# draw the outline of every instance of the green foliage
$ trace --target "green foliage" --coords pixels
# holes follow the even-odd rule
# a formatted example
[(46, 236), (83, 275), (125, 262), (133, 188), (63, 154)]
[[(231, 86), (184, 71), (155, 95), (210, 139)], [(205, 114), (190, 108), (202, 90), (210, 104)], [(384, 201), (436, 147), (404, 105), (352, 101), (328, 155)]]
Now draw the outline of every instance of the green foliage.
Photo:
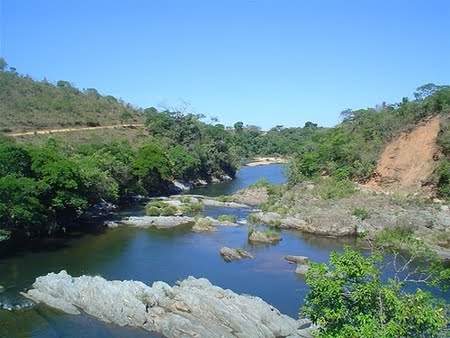
[(172, 216), (176, 214), (177, 210), (178, 209), (174, 206), (170, 205), (165, 207), (164, 207), (161, 212), (161, 216)]
[(270, 186), (268, 179), (265, 177), (260, 177), (256, 182), (249, 186), (249, 188), (266, 188)]
[(168, 156), (172, 164), (174, 177), (183, 179), (188, 180), (198, 177), (201, 169), (201, 163), (200, 159), (196, 153), (190, 154), (182, 145), (178, 145), (170, 149), (169, 148)]
[(249, 214), (246, 218), (248, 222), (255, 224), (253, 223), (258, 223), (260, 221), (258, 217), (254, 214)]
[(209, 218), (200, 215), (196, 218), (196, 222), (195, 225), (199, 227), (208, 227), (212, 225), (212, 220)]
[(4, 176), (9, 174), (13, 174), (19, 176), (29, 176), (31, 173), (31, 157), (28, 152), (24, 147), (11, 143), (4, 143), (0, 145), (0, 176)]
[(149, 216), (160, 216), (161, 214), (161, 209), (155, 206), (146, 206), (146, 214)]
[(218, 218), (219, 221), (222, 222), (230, 222), (235, 223), (237, 220), (237, 216), (235, 215), (220, 215)]
[(270, 220), (268, 225), (273, 227), (277, 227), (281, 226), (281, 221), (277, 219), (278, 220)]
[(280, 238), (279, 233), (275, 231), (267, 229), (266, 229), (262, 231), (263, 234), (268, 237), (272, 239), (276, 239)]
[(361, 208), (356, 208), (352, 211), (352, 215), (362, 220), (368, 219), (370, 216), (368, 212), (365, 209)]
[(439, 303), (429, 294), (419, 289), (414, 293), (406, 293), (402, 288), (402, 284), (391, 279), (386, 285), (382, 282), (380, 270), (377, 265), (381, 262), (381, 255), (365, 257), (360, 253), (346, 247), (343, 253), (333, 252), (330, 256), (331, 269), (325, 264), (311, 263), (307, 275), (307, 283), (312, 289), (307, 296), (301, 314), (310, 318), (315, 323), (319, 325), (319, 337), (399, 337), (437, 336), (447, 325), (449, 318), (443, 305)]
[(134, 173), (139, 179), (145, 190), (150, 193), (160, 191), (171, 177), (171, 172), (170, 163), (163, 150), (155, 145), (148, 145), (139, 149), (138, 153), (133, 163)]
[(201, 203), (190, 203), (189, 206), (191, 210), (191, 211), (195, 212), (199, 212), (203, 210), (204, 209), (204, 205)]
[(313, 192), (314, 193), (319, 195), (322, 199), (343, 198), (347, 197), (356, 192), (355, 184), (349, 180), (343, 179), (345, 180), (339, 180), (332, 177), (331, 178), (319, 179), (315, 182), (319, 183)]
[(11, 175), (0, 177), (0, 222), (2, 229), (2, 234), (9, 233), (14, 231), (24, 233), (30, 237), (38, 235), (45, 231), (45, 222), (47, 221), (49, 212), (44, 205), (40, 201), (43, 189), (41, 184), (32, 178), (18, 177)]
[(450, 161), (448, 160), (443, 160), (440, 164), (437, 170), (438, 180), (438, 188), (437, 192), (438, 196), (446, 199), (450, 199)]

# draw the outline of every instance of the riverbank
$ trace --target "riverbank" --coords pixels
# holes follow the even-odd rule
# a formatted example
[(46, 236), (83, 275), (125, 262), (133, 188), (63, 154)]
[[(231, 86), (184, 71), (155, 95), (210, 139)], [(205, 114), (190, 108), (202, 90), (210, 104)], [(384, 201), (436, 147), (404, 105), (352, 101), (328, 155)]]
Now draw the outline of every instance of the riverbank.
[(269, 157), (256, 157), (252, 159), (248, 162), (243, 165), (251, 167), (266, 165), (275, 164), (283, 164), (288, 163), (287, 159), (283, 157), (273, 157), (267, 156)]
[(450, 259), (450, 208), (448, 204), (433, 203), (432, 201), (407, 196), (378, 193), (365, 189), (350, 191), (343, 197), (329, 197), (328, 187), (316, 182), (304, 182), (288, 189), (280, 186), (269, 194), (267, 189), (263, 187), (255, 187), (239, 192), (234, 196), (234, 200), (238, 202), (255, 200), (260, 202), (261, 211), (252, 213), (250, 219), (257, 223), (262, 223), (277, 229), (293, 229), (316, 235), (337, 237), (346, 236), (360, 237), (365, 236), (372, 237), (385, 229), (400, 229), (407, 233), (411, 233), (416, 238), (422, 240), (443, 259)]

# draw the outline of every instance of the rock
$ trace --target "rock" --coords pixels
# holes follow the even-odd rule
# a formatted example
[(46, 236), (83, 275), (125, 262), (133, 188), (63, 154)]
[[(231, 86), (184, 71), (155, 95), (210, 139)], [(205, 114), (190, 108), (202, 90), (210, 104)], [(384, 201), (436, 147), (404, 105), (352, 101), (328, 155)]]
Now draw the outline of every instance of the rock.
[(248, 252), (242, 249), (234, 249), (226, 247), (222, 247), (221, 249), (220, 247), (220, 254), (223, 258), (224, 260), (228, 262), (236, 260), (239, 260), (243, 258), (249, 258), (254, 259), (254, 256), (252, 255)]
[(144, 216), (140, 217), (130, 217), (120, 223), (127, 225), (146, 228), (149, 227), (154, 227), (160, 229), (164, 229), (192, 223), (195, 223), (195, 219), (193, 217), (181, 216)]
[(202, 217), (198, 219), (197, 219), (193, 227), (192, 226), (192, 231), (197, 232), (212, 232), (217, 230), (211, 225), (213, 224), (215, 220), (213, 218), (209, 217)]
[(191, 183), (195, 186), (204, 186), (208, 185), (208, 182), (202, 179), (199, 179), (194, 181)]
[(302, 275), (306, 275), (308, 271), (309, 267), (309, 265), (307, 264), (297, 264), (297, 266), (295, 272), (296, 273)]
[(264, 187), (252, 187), (241, 190), (240, 190), (233, 195), (234, 200), (237, 202), (249, 205), (257, 206), (267, 202), (268, 200), (268, 196), (267, 189)]
[(188, 190), (192, 189), (192, 185), (190, 183), (182, 181), (174, 181), (173, 184), (176, 189), (181, 192), (182, 191), (190, 191)]
[(139, 281), (108, 281), (100, 277), (84, 276), (73, 278), (63, 270), (58, 274), (50, 273), (45, 276), (37, 278), (31, 290), (23, 295), (37, 302), (42, 302), (68, 313), (79, 314), (80, 310), (101, 320), (121, 326), (129, 325), (160, 333), (167, 337), (307, 337), (308, 333), (305, 329), (305, 320), (296, 320), (280, 313), (279, 311), (259, 298), (245, 295), (240, 295), (213, 285), (207, 279), (190, 277), (172, 287), (163, 282), (156, 282), (150, 287)]
[(230, 208), (249, 208), (249, 206), (248, 205), (234, 202), (223, 202), (215, 200), (209, 199), (204, 199), (203, 202), (204, 205), (207, 206), (227, 207)]
[(230, 176), (225, 174), (226, 175), (221, 175), (220, 180), (221, 178), (221, 181), (225, 182), (230, 181), (232, 180), (232, 176), (231, 178)]
[(280, 241), (281, 239), (279, 235), (277, 234), (276, 236), (275, 234), (271, 235), (267, 234), (263, 232), (257, 231), (252, 231), (249, 236), (249, 240), (253, 242), (268, 243), (276, 243)]
[(288, 255), (283, 258), (289, 262), (289, 263), (300, 264), (305, 265), (309, 263), (309, 258), (305, 256), (298, 256)]
[(108, 221), (104, 222), (104, 225), (109, 228), (116, 228), (120, 226), (120, 223), (115, 221)]
[(285, 218), (284, 218), (280, 221), (281, 223), (279, 227), (280, 228), (285, 229), (289, 229), (302, 230), (305, 226), (308, 223), (303, 219), (298, 218), (290, 216)]
[(256, 219), (265, 224), (269, 224), (268, 225), (272, 224), (276, 221), (280, 221), (281, 223), (282, 216), (277, 213), (273, 212), (257, 212), (252, 214), (253, 219)]
[(288, 262), (292, 264), (292, 263), (297, 265), (296, 268), (295, 273), (303, 275), (307, 275), (306, 274), (309, 268), (309, 258), (305, 256), (295, 256), (289, 255), (284, 257)]

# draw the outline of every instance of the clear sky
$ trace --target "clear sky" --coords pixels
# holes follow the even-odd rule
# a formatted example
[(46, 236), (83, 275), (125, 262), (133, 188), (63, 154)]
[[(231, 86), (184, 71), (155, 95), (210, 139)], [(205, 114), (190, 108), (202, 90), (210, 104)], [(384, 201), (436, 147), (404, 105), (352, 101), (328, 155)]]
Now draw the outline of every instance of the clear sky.
[(115, 96), (142, 108), (153, 106), (178, 107), (185, 101), (190, 103), (192, 112), (218, 117), (221, 123), (231, 125), (238, 120), (267, 129), (275, 125), (302, 126), (307, 120), (331, 127), (339, 121), (339, 113), (346, 108), (354, 109), (372, 107), (382, 102), (399, 102), (403, 96), (411, 96), (416, 88), (424, 83), (450, 84), (450, 0), (339, 0), (176, 0), (0, 0), (0, 55), (20, 72), (41, 81), (45, 76), (49, 81), (68, 80), (79, 88), (95, 88), (101, 93)]

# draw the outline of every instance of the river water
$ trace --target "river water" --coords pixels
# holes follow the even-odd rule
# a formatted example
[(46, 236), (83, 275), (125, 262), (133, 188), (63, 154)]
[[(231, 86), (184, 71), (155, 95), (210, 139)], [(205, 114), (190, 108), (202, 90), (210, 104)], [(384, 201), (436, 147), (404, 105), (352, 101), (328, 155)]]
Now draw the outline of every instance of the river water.
[[(195, 233), (188, 226), (169, 230), (125, 228), (107, 229), (88, 234), (74, 234), (70, 239), (54, 241), (45, 248), (0, 259), (0, 283), (6, 290), (0, 294), (0, 302), (8, 307), (27, 304), (22, 310), (0, 309), (0, 337), (148, 337), (148, 332), (130, 328), (122, 328), (104, 323), (86, 315), (67, 315), (43, 305), (34, 306), (20, 296), (19, 292), (31, 286), (37, 276), (64, 269), (74, 277), (83, 274), (100, 275), (107, 279), (135, 279), (151, 285), (155, 281), (161, 280), (171, 284), (190, 275), (208, 278), (212, 283), (236, 292), (258, 296), (284, 313), (296, 318), (307, 291), (304, 277), (294, 274), (295, 266), (288, 264), (282, 257), (286, 255), (305, 255), (314, 261), (327, 262), (330, 250), (340, 250), (343, 244), (352, 244), (352, 239), (334, 239), (303, 234), (295, 231), (281, 231), (282, 242), (275, 245), (254, 245), (247, 242), (247, 226), (233, 227), (219, 227), (216, 233)], [(282, 183), (284, 178), (281, 164), (256, 167), (242, 167), (235, 180), (198, 189), (191, 193), (215, 196), (232, 193), (255, 182), (261, 177), (266, 177), (270, 183)], [(257, 259), (227, 263), (218, 255), (221, 246), (240, 247), (251, 252)], [(204, 211), (204, 215), (217, 216), (223, 214), (236, 214), (239, 220), (244, 220), (250, 210), (211, 207)], [(123, 211), (122, 215), (143, 215), (143, 208), (132, 208)]]

